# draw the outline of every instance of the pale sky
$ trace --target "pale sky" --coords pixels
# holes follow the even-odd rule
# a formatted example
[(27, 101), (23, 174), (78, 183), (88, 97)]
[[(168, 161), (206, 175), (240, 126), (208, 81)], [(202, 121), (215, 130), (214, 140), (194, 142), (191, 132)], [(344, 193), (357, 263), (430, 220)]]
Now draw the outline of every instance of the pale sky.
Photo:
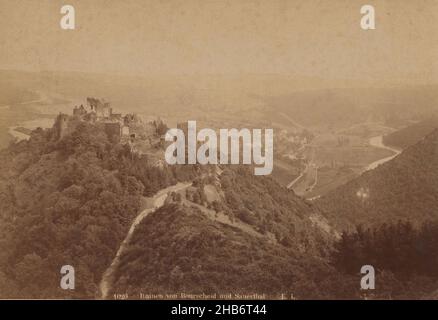
[[(39, 70), (61, 70), (144, 75), (153, 74), (186, 74), (209, 73), (213, 74), (268, 73), (327, 78), (362, 79), (376, 79), (383, 82), (393, 79), (405, 79), (412, 82), (438, 82), (438, 0), (432, 0), (274, 0), (258, 1), (162, 0), (158, 1), (138, 0), (0, 0), (0, 69)], [(376, 13), (376, 30), (365, 31), (360, 28), (360, 7), (365, 4), (375, 5)], [(76, 30), (62, 30), (59, 25), (61, 7), (65, 4), (74, 5), (76, 12)]]

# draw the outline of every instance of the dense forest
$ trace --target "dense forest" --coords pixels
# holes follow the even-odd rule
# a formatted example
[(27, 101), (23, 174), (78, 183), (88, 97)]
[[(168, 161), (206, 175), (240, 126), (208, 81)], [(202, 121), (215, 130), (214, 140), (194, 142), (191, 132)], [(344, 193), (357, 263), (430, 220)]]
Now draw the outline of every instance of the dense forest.
[[(436, 297), (438, 290), (438, 255), (436, 249), (438, 242), (438, 222), (425, 222), (419, 229), (406, 221), (382, 225), (375, 228), (366, 228), (359, 226), (352, 232), (345, 232), (332, 246), (328, 258), (300, 253), (293, 249), (248, 234), (236, 228), (211, 221), (196, 208), (173, 203), (160, 208), (145, 219), (136, 231), (129, 248), (122, 257), (122, 263), (117, 272), (117, 280), (114, 288), (115, 292), (127, 292), (131, 298), (136, 298), (140, 292), (149, 294), (200, 293), (265, 293), (267, 298), (279, 298), (281, 293), (287, 292), (297, 299), (421, 299)], [(360, 289), (361, 269), (365, 265), (372, 265), (376, 271), (375, 290), (364, 290)]]
[[(128, 292), (131, 298), (138, 297), (139, 292), (151, 294), (184, 292), (189, 293), (222, 293), (245, 294), (254, 293), (265, 294), (271, 298), (279, 298), (282, 293), (292, 294), (298, 298), (326, 298), (327, 291), (320, 282), (327, 282), (336, 275), (336, 270), (327, 263), (331, 244), (334, 238), (332, 234), (314, 225), (309, 216), (320, 214), (315, 207), (299, 198), (291, 191), (282, 187), (269, 177), (254, 176), (251, 168), (240, 166), (224, 168), (219, 177), (221, 199), (209, 203), (202, 191), (205, 184), (213, 184), (215, 180), (210, 177), (197, 179), (192, 185), (200, 192), (190, 192), (190, 201), (181, 202), (181, 197), (173, 197), (176, 201), (171, 202), (146, 217), (135, 230), (127, 250), (123, 253), (119, 267), (115, 274), (114, 292)], [(233, 223), (227, 224), (220, 220), (212, 219), (198, 204), (227, 216)]]
[[(2, 166), (0, 170), (0, 245), (2, 249), (0, 256), (0, 296), (6, 298), (89, 297), (96, 297), (101, 276), (112, 260), (133, 219), (140, 209), (143, 196), (147, 196), (179, 180), (186, 180), (194, 177), (199, 168), (188, 166), (160, 169), (149, 164), (147, 159), (132, 154), (127, 146), (111, 142), (103, 131), (98, 126), (82, 122), (74, 132), (59, 140), (54, 128), (46, 130), (36, 129), (29, 140), (11, 144), (8, 148), (0, 152)], [(59, 274), (61, 265), (75, 265), (76, 275), (76, 289), (72, 291), (61, 290), (59, 286)]]
[[(130, 245), (121, 258), (121, 262), (116, 275), (117, 280), (113, 289), (116, 292), (127, 292), (131, 298), (139, 298), (139, 293), (150, 294), (171, 294), (186, 293), (197, 294), (201, 293), (210, 294), (250, 294), (254, 293), (265, 294), (267, 298), (280, 298), (281, 293), (301, 299), (312, 298), (328, 298), (333, 291), (329, 290), (331, 283), (340, 279), (334, 269), (320, 256), (311, 253), (299, 252), (294, 249), (269, 240), (265, 237), (258, 237), (231, 226), (210, 219), (197, 208), (185, 206), (177, 203), (170, 203), (147, 216), (136, 229)], [(344, 287), (343, 282), (339, 281), (340, 286)]]
[[(388, 299), (413, 299), (430, 298), (434, 291), (438, 290), (438, 242), (438, 222), (427, 221), (417, 229), (409, 221), (399, 221), (398, 223), (386, 224), (373, 228), (366, 228), (358, 226), (354, 232), (343, 234), (341, 239), (335, 243), (331, 259), (332, 265), (346, 278), (355, 278), (363, 265), (372, 265), (376, 271), (376, 290), (361, 293), (369, 298)], [(350, 282), (356, 287), (356, 283)]]
[(264, 234), (271, 233), (278, 242), (288, 247), (293, 247), (297, 250), (316, 255), (323, 254), (332, 238), (333, 234), (325, 232), (314, 225), (309, 218), (312, 214), (322, 218), (322, 214), (314, 206), (295, 195), (292, 191), (281, 186), (270, 177), (260, 176), (254, 176), (252, 172), (244, 167), (238, 167), (233, 170), (225, 170), (220, 178), (221, 186), (225, 196), (223, 206), (227, 214), (248, 224)]

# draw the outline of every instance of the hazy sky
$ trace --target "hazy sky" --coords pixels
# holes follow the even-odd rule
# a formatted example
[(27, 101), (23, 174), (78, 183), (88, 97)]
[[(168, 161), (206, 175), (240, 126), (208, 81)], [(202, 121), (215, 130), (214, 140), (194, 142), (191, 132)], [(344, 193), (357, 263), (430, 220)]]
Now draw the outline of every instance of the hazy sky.
[[(414, 82), (438, 82), (438, 0), (389, 0), (385, 1), (351, 0), (278, 0), (254, 1), (234, 0), (230, 1), (188, 0), (179, 1), (115, 0), (0, 0), (0, 69), (38, 70), (68, 70), (98, 72), (139, 74), (232, 73), (274, 73), (327, 78), (362, 79), (376, 79), (380, 81), (395, 79), (404, 79)], [(72, 4), (76, 10), (76, 30), (66, 31), (59, 27), (60, 9), (63, 4)], [(376, 10), (376, 30), (365, 31), (360, 28), (360, 7), (364, 4), (373, 4)]]

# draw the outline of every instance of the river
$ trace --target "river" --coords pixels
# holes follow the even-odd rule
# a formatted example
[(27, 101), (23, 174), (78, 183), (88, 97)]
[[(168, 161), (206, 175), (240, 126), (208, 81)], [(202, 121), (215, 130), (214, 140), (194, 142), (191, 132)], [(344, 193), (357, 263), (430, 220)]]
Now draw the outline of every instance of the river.
[(378, 166), (392, 159), (401, 153), (401, 150), (400, 150), (384, 145), (383, 141), (383, 137), (381, 134), (380, 136), (372, 137), (369, 142), (371, 146), (388, 150), (394, 152), (394, 154), (388, 157), (383, 158), (373, 162), (366, 167), (364, 171), (366, 171), (374, 169)]
[(54, 122), (54, 118), (40, 118), (32, 120), (26, 121), (20, 123), (16, 126), (9, 127), (8, 132), (11, 136), (12, 136), (18, 141), (24, 140), (29, 138), (29, 135), (18, 130), (16, 129), (21, 128), (25, 128), (31, 130), (33, 130), (39, 127), (43, 128), (50, 128), (53, 126)]
[[(54, 94), (52, 94), (55, 98), (40, 91), (35, 92), (40, 96), (39, 99), (17, 103), (12, 106), (15, 108), (20, 107), (20, 105), (30, 105), (36, 112), (41, 114), (41, 118), (18, 122), (8, 128), (8, 133), (18, 141), (24, 140), (29, 138), (29, 135), (16, 129), (23, 128), (33, 130), (39, 127), (44, 128), (50, 128), (54, 125), (54, 120), (59, 112), (66, 113), (70, 113), (74, 105), (79, 105), (84, 102), (79, 99), (71, 99)], [(10, 108), (10, 106), (3, 106), (0, 108)]]

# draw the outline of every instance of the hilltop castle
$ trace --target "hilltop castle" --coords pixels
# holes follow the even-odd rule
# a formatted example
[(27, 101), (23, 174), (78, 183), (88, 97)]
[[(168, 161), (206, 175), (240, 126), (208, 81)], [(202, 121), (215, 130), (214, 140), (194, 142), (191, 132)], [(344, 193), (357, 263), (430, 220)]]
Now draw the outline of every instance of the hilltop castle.
[(69, 115), (60, 113), (56, 119), (55, 123), (55, 127), (57, 131), (57, 138), (60, 139), (74, 130), (79, 123), (86, 122), (97, 124), (102, 126), (110, 141), (117, 142), (128, 143), (132, 149), (138, 152), (143, 153), (152, 147), (156, 147), (162, 145), (167, 128), (164, 123), (160, 120), (145, 122), (138, 114), (127, 114), (123, 116), (121, 113), (114, 113), (110, 103), (100, 99), (90, 97), (86, 98), (87, 106), (82, 105), (73, 107), (72, 115)]

